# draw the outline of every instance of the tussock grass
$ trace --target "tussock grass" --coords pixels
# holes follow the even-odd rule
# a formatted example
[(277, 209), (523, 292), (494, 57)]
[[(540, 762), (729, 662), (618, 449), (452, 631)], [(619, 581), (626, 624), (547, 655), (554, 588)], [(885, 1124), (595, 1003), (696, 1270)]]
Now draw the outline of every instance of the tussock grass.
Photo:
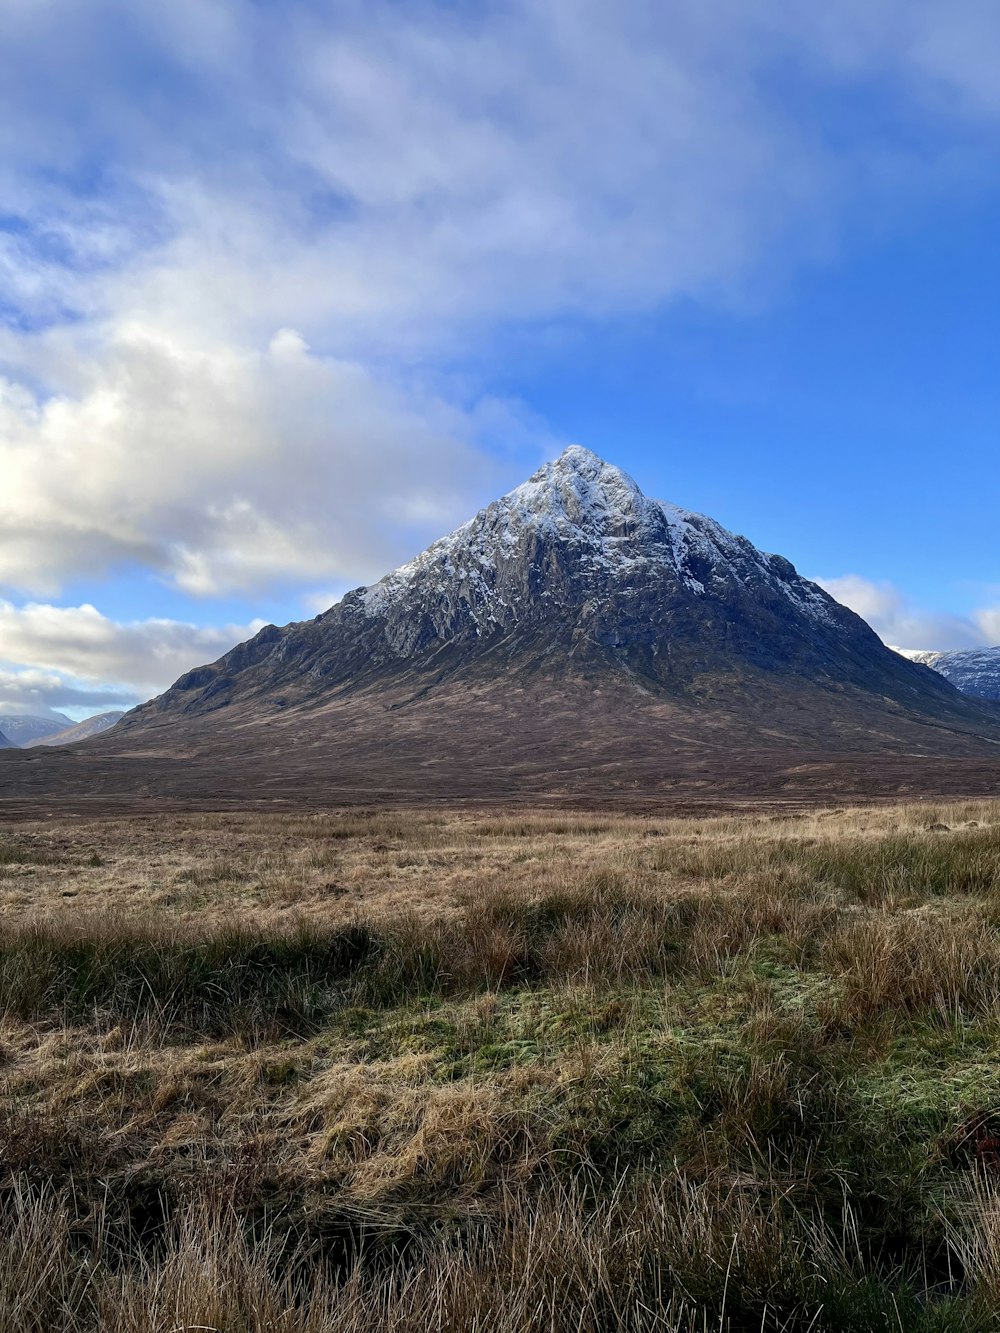
[(8, 835), (0, 835), (0, 869), (15, 866), (53, 866), (63, 864), (64, 858), (42, 842), (36, 839), (28, 840), (13, 838)]
[(685, 821), (540, 813), (474, 815), (402, 812), (51, 822), (0, 836), (0, 992), (0, 1327), (55, 1330), (338, 1330), (653, 1330), (946, 1330), (995, 1328), (1000, 1278), (1000, 901), (1000, 806), (978, 803)]
[[(752, 955), (763, 940), (778, 939), (782, 902), (741, 893), (722, 897), (689, 893), (671, 899), (620, 884), (606, 875), (567, 890), (530, 897), (500, 890), (467, 903), (464, 914), (428, 920), (410, 913), (391, 919), (375, 915), (323, 928), (314, 921), (293, 919), (272, 927), (258, 921), (196, 930), (192, 924), (154, 918), (128, 920), (120, 912), (54, 915), (0, 924), (0, 1014), (75, 1023), (97, 1013), (114, 1023), (138, 1016), (163, 1025), (206, 1032), (304, 1033), (315, 1029), (343, 1006), (366, 1005), (387, 1008), (429, 995), (444, 997), (532, 985), (648, 983), (689, 974), (711, 976)], [(826, 905), (795, 902), (787, 905), (788, 935), (779, 948), (800, 958), (833, 918)]]
[[(34, 1197), (19, 1183), (7, 1204), (12, 1223), (11, 1248), (20, 1262), (19, 1281), (0, 1284), (0, 1319), (4, 1327), (62, 1333), (114, 1328), (122, 1333), (209, 1329), (235, 1333), (372, 1333), (376, 1330), (519, 1333), (525, 1329), (576, 1329), (599, 1333), (708, 1333), (709, 1329), (856, 1330), (899, 1327), (923, 1331), (993, 1329), (993, 1190), (972, 1190), (974, 1227), (955, 1232), (957, 1246), (970, 1256), (967, 1296), (941, 1296), (931, 1305), (918, 1273), (867, 1267), (849, 1208), (836, 1232), (786, 1205), (774, 1191), (672, 1180), (661, 1185), (618, 1186), (601, 1200), (578, 1181), (546, 1191), (532, 1201), (506, 1196), (491, 1221), (473, 1223), (463, 1234), (433, 1229), (401, 1251), (363, 1246), (336, 1262), (293, 1242), (271, 1221), (249, 1230), (230, 1207), (207, 1199), (194, 1200), (170, 1223), (156, 1247), (103, 1241), (94, 1261), (80, 1254), (73, 1235), (82, 1226), (67, 1198)], [(99, 1212), (85, 1223), (99, 1236), (104, 1222)]]
[(823, 964), (841, 980), (841, 989), (830, 1009), (837, 1020), (857, 1024), (884, 1014), (930, 1009), (986, 1016), (1000, 1015), (1000, 933), (993, 924), (970, 912), (952, 917), (933, 912), (899, 914), (884, 911), (841, 925), (828, 941), (823, 954)]
[[(722, 883), (659, 882), (654, 872), (628, 867), (581, 874), (539, 875), (537, 884), (482, 883), (475, 894), (457, 894), (454, 910), (439, 916), (357, 910), (353, 917), (324, 925), (314, 917), (294, 915), (223, 923), (149, 913), (131, 918), (119, 911), (68, 911), (0, 920), (0, 1011), (26, 1020), (48, 1017), (72, 1024), (98, 1012), (118, 1023), (131, 1015), (204, 1032), (310, 1032), (345, 1005), (391, 1007), (424, 996), (455, 996), (512, 987), (577, 984), (648, 986), (658, 982), (703, 981), (770, 964), (826, 975), (833, 983), (827, 1008), (840, 1022), (859, 1022), (875, 1014), (943, 1006), (983, 1015), (995, 1012), (1000, 995), (1000, 926), (990, 886), (973, 895), (966, 887), (942, 897), (937, 880), (922, 882), (918, 870), (898, 891), (859, 905), (854, 885), (835, 891), (830, 870), (846, 862), (841, 848), (809, 875), (818, 850), (810, 846), (793, 880), (784, 874)], [(957, 841), (955, 883), (964, 884), (965, 848)]]
[(234, 1032), (262, 1034), (303, 1032), (315, 1026), (329, 1012), (328, 992), (371, 952), (374, 940), (361, 925), (321, 932), (310, 926), (270, 933), (251, 927), (214, 928), (202, 936), (156, 924), (130, 923), (113, 914), (35, 921), (7, 927), (0, 935), (0, 1011), (21, 1018), (51, 1017), (70, 1024), (98, 1014), (115, 1024), (133, 1018), (209, 1033)]
[(786, 839), (767, 841), (744, 838), (732, 843), (701, 843), (681, 851), (667, 847), (659, 853), (658, 866), (698, 878), (717, 879), (732, 878), (823, 885), (858, 902), (871, 903), (907, 896), (945, 896), (995, 893), (1000, 886), (1000, 840), (993, 829), (959, 829), (953, 832), (943, 825), (905, 834), (846, 837), (841, 840)]

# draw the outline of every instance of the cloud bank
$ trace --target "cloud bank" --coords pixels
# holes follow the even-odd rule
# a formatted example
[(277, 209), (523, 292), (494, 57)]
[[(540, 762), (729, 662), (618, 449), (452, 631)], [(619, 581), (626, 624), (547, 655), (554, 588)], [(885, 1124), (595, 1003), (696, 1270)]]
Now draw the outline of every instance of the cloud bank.
[(0, 711), (46, 714), (56, 710), (84, 716), (92, 712), (131, 706), (159, 692), (194, 664), (214, 660), (262, 627), (262, 622), (206, 629), (176, 621), (156, 619), (117, 624), (90, 605), (63, 607), (34, 603), (19, 607), (0, 599)]
[(816, 580), (830, 595), (866, 620), (887, 645), (921, 651), (943, 651), (997, 644), (1000, 640), (1000, 608), (978, 609), (966, 617), (925, 610), (914, 606), (902, 591), (888, 581), (873, 581), (850, 573), (840, 577)]
[(468, 440), (503, 430), (510, 443), (536, 447), (540, 436), (526, 416), (503, 404), (484, 403), (466, 412), (428, 394), (402, 393), (354, 362), (311, 354), (299, 335), (285, 328), (260, 352), (187, 344), (144, 325), (119, 327), (92, 362), (75, 361), (76, 391), (38, 399), (13, 383), (0, 381), (0, 584), (42, 595), (56, 593), (67, 575), (101, 576), (129, 564), (143, 566), (195, 596), (260, 589), (284, 580), (313, 582), (333, 577), (362, 582), (418, 549), (424, 528), (436, 529), (471, 506), (476, 489), (488, 484), (501, 469), (474, 450)]

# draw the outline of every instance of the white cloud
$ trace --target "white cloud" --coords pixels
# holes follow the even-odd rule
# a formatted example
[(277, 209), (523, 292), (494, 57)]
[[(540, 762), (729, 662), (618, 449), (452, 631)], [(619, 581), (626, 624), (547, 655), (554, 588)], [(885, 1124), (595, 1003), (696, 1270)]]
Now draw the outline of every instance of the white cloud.
[[(20, 9), (0, 59), (0, 139), (5, 208), (20, 224), (4, 234), (0, 265), (21, 321), (0, 338), (0, 476), (0, 586), (53, 597), (69, 576), (97, 577), (139, 563), (198, 596), (286, 581), (311, 584), (367, 581), (414, 552), (552, 449), (552, 437), (520, 410), (446, 381), (433, 367), (498, 322), (643, 307), (738, 280), (768, 238), (785, 231), (822, 189), (793, 124), (769, 120), (750, 81), (728, 77), (729, 39), (707, 41), (695, 23), (647, 23), (640, 10), (588, 11), (555, 0), (460, 17), (449, 10), (381, 11), (379, 4), (273, 17), (247, 3), (185, 4), (183, 22), (165, 19), (163, 6), (128, 2), (128, 22), (114, 27), (115, 2), (92, 15), (71, 0), (51, 0), (43, 12)], [(76, 178), (95, 141), (109, 145), (110, 166), (95, 190)], [(175, 97), (150, 98), (137, 71), (150, 66)], [(3, 128), (27, 122), (20, 138)]]
[(899, 208), (934, 175), (933, 136), (907, 178), (908, 145), (891, 173), (892, 141), (846, 128), (834, 137), (769, 91), (783, 60), (825, 88), (858, 77), (936, 110), (941, 124), (998, 111), (988, 51), (996, 13), (981, 0), (954, 0), (946, 15), (929, 0), (840, 0), (836, 3), (585, 4), (572, 0), (518, 0), (498, 6), (364, 4), (260, 6), (245, 0), (109, 0), (7, 4), (0, 60), (0, 190), (11, 225), (0, 231), (0, 289), (15, 315), (0, 339), (0, 585), (51, 598), (65, 582), (139, 564), (197, 596), (281, 582), (322, 587), (372, 579), (452, 524), (553, 445), (543, 426), (440, 369), (475, 347), (483, 359), (503, 324), (648, 310), (676, 298), (738, 299), (761, 268), (827, 253), (841, 216), (889, 180)]
[(105, 709), (133, 704), (164, 689), (186, 670), (217, 658), (261, 627), (262, 622), (206, 628), (167, 619), (151, 619), (120, 624), (88, 604), (67, 608), (35, 603), (19, 606), (0, 599), (0, 708), (6, 711)]
[(324, 612), (340, 601), (347, 589), (343, 587), (332, 587), (309, 590), (300, 595), (299, 602), (308, 616), (314, 616)]
[[(755, 26), (728, 14), (706, 27), (690, 3), (653, 16), (643, 3), (588, 7), (558, 0), (505, 5), (479, 14), (430, 5), (408, 10), (382, 3), (287, 12), (216, 0), (227, 34), (205, 40), (201, 6), (190, 5), (184, 29), (162, 23), (163, 5), (127, 2), (133, 66), (154, 60), (161, 78), (185, 95), (155, 100), (123, 72), (123, 37), (111, 31), (112, 4), (89, 25), (73, 4), (55, 5), (43, 23), (27, 23), (8, 41), (7, 98), (33, 107), (32, 136), (9, 144), (10, 160), (24, 163), (15, 194), (34, 221), (44, 193), (46, 232), (73, 239), (75, 273), (86, 259), (100, 270), (90, 284), (75, 282), (72, 297), (94, 311), (109, 301), (125, 315), (231, 336), (235, 325), (258, 341), (285, 321), (335, 340), (338, 351), (452, 337), (454, 322), (640, 307), (738, 278), (768, 240), (783, 233), (787, 245), (826, 182), (827, 167), (792, 119), (769, 108), (752, 75), (763, 53), (745, 40)], [(34, 163), (80, 155), (98, 135), (113, 146), (117, 171), (101, 186), (118, 193), (137, 220), (137, 263), (129, 262), (129, 244), (87, 198), (53, 200), (48, 176), (40, 184)], [(24, 65), (50, 73), (44, 97), (25, 86)], [(46, 38), (59, 10), (70, 9), (57, 50)], [(71, 42), (88, 58), (67, 70), (59, 54)], [(125, 266), (125, 281), (109, 284), (108, 253)], [(38, 269), (53, 261), (52, 246), (40, 246)]]
[[(582, 4), (572, 0), (527, 0), (463, 11), (447, 4), (401, 7), (384, 0), (317, 8), (293, 1), (279, 10), (237, 0), (165, 6), (155, 0), (119, 0), (97, 7), (54, 0), (7, 31), (0, 73), (8, 111), (4, 159), (12, 164), (5, 199), (48, 239), (28, 265), (29, 227), (18, 268), (40, 276), (71, 252), (72, 299), (85, 307), (215, 332), (249, 331), (254, 346), (283, 322), (337, 339), (336, 352), (455, 336), (455, 322), (640, 308), (740, 281), (774, 241), (795, 256), (826, 251), (830, 210), (844, 206), (846, 185), (871, 187), (872, 154), (883, 167), (892, 142), (870, 142), (847, 122), (833, 151), (821, 118), (801, 117), (776, 76), (776, 61), (790, 61), (823, 90), (836, 80), (876, 79), (905, 102), (933, 102), (943, 118), (1000, 111), (990, 57), (999, 20), (989, 0), (954, 0), (945, 13), (934, 0), (838, 0), (834, 4), (771, 3)], [(95, 141), (114, 156), (97, 192), (52, 187), (92, 157)], [(928, 138), (915, 178), (932, 170), (934, 145)]]
[[(57, 591), (65, 576), (99, 576), (129, 563), (143, 564), (194, 595), (255, 588), (283, 580), (360, 582), (377, 576), (421, 547), (425, 531), (436, 533), (467, 516), (477, 490), (489, 489), (500, 474), (468, 441), (498, 427), (488, 419), (495, 407), (463, 412), (428, 394), (404, 393), (353, 362), (312, 355), (299, 336), (284, 329), (260, 352), (183, 344), (144, 326), (118, 328), (88, 364), (77, 363), (77, 391), (40, 400), (10, 382), (0, 384), (0, 583), (45, 595)], [(504, 415), (508, 433), (533, 455), (547, 437), (509, 408)]]
[(966, 617), (916, 608), (899, 588), (887, 581), (872, 581), (857, 575), (849, 574), (844, 576), (816, 580), (830, 595), (865, 619), (887, 645), (910, 650), (943, 651), (1000, 643), (1000, 609), (980, 609)]
[(21, 714), (39, 717), (68, 716), (74, 720), (82, 720), (97, 713), (129, 709), (142, 698), (126, 688), (96, 688), (78, 684), (55, 673), (36, 670), (15, 670), (0, 667), (0, 714)]

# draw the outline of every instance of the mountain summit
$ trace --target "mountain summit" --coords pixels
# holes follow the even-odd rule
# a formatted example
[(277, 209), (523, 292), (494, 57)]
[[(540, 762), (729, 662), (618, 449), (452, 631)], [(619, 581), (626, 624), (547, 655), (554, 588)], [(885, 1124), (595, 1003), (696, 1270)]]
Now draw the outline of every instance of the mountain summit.
[(411, 562), (358, 594), (367, 617), (402, 618), (410, 632), (389, 640), (403, 657), (432, 643), (490, 639), (499, 632), (523, 631), (530, 626), (565, 629), (567, 616), (574, 620), (575, 637), (618, 649), (639, 643), (669, 649), (669, 639), (658, 632), (668, 614), (692, 599), (702, 605), (743, 584), (766, 602), (778, 597), (817, 621), (836, 616), (836, 604), (817, 587), (799, 578), (785, 560), (761, 555), (750, 543), (729, 533), (713, 521), (646, 497), (631, 476), (576, 445)]
[[(781, 713), (795, 693), (796, 730), (818, 737), (851, 729), (852, 704), (968, 722), (968, 707), (945, 680), (887, 650), (866, 623), (798, 573), (783, 557), (766, 555), (710, 519), (645, 496), (633, 479), (587, 450), (574, 446), (419, 556), (369, 587), (356, 589), (317, 619), (279, 629), (271, 625), (212, 665), (188, 672), (160, 698), (129, 713), (116, 732), (125, 734), (168, 719), (227, 714), (235, 724), (290, 709), (314, 709), (331, 701), (376, 692), (393, 708), (416, 703), (444, 689), (532, 689), (588, 681), (591, 688), (620, 689), (685, 708), (713, 704), (745, 715), (745, 725), (760, 733), (765, 699)], [(824, 704), (811, 719), (801, 691), (824, 691)]]

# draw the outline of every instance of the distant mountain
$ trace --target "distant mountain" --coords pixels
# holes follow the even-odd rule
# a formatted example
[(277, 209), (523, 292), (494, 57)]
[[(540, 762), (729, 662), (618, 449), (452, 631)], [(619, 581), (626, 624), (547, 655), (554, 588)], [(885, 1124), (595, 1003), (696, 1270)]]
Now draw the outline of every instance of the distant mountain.
[(32, 748), (40, 746), (60, 746), (72, 744), (104, 733), (117, 724), (123, 716), (122, 711), (110, 711), (89, 718), (76, 724), (71, 723), (66, 727), (53, 733), (38, 737), (25, 743), (24, 748)]
[(910, 660), (926, 665), (941, 674), (963, 693), (970, 696), (992, 701), (1000, 701), (1000, 646), (943, 652), (896, 650)]
[(64, 715), (58, 713), (48, 716), (9, 714), (0, 714), (0, 729), (15, 746), (26, 747), (73, 725), (72, 720)]
[(680, 757), (774, 748), (932, 754), (993, 753), (1000, 738), (1000, 711), (964, 698), (939, 675), (888, 650), (864, 621), (800, 575), (784, 557), (765, 554), (710, 519), (646, 497), (630, 476), (576, 446), (374, 586), (358, 588), (313, 621), (266, 628), (216, 662), (190, 671), (162, 696), (130, 712), (101, 745), (119, 753), (245, 760), (260, 783), (288, 771), (361, 775), (396, 790), (403, 779), (470, 791), (486, 771), (499, 786), (525, 770), (571, 786), (583, 772), (608, 771), (616, 783), (628, 782), (629, 769), (669, 768)]
[(18, 748), (13, 742), (9, 740), (7, 736), (2, 732), (0, 732), (0, 749), (14, 749)]

